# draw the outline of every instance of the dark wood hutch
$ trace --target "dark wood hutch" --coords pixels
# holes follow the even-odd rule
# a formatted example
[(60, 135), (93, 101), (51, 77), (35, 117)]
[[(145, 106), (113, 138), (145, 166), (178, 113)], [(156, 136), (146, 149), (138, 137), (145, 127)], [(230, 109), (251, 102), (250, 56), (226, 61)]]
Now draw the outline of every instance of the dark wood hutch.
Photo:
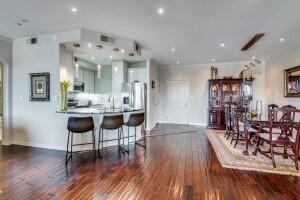
[(209, 97), (208, 120), (208, 129), (225, 129), (225, 103), (234, 104), (245, 104), (249, 105), (249, 104), (253, 99), (253, 79), (209, 79)]

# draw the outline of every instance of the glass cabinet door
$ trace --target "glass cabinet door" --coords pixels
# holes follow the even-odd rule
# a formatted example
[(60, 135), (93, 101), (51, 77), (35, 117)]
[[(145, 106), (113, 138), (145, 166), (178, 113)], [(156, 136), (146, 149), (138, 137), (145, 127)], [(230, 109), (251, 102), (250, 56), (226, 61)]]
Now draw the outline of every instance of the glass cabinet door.
[(235, 82), (231, 83), (231, 102), (235, 103), (240, 102), (242, 102), (241, 91), (241, 84), (239, 83), (233, 83)]
[(226, 103), (230, 103), (231, 96), (230, 89), (230, 83), (222, 83), (222, 107), (226, 107), (225, 106)]
[(246, 81), (245, 80), (242, 84), (242, 93), (243, 101), (245, 102), (252, 101), (252, 82)]
[(212, 83), (211, 86), (210, 103), (210, 107), (215, 108), (219, 108), (220, 98), (220, 84), (218, 83)]

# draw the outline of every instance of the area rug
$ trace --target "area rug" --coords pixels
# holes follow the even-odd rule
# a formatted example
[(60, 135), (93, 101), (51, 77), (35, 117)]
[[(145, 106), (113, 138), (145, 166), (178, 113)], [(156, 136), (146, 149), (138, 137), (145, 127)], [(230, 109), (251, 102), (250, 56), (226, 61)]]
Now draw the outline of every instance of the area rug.
[[(273, 167), (271, 159), (268, 158), (258, 152), (257, 156), (251, 155), (255, 148), (249, 144), (249, 156), (243, 155), (243, 151), (245, 150), (245, 142), (239, 141), (238, 145), (234, 149), (234, 145), (230, 143), (230, 137), (227, 141), (224, 135), (224, 131), (215, 130), (211, 130), (205, 129), (206, 134), (211, 143), (222, 166), (228, 168), (232, 168), (244, 170), (248, 170), (264, 172), (271, 173), (284, 174), (289, 175), (300, 176), (300, 172), (296, 170), (293, 160), (289, 159), (285, 159), (281, 156), (275, 156), (276, 168)], [(268, 148), (266, 143), (264, 148)]]
[(147, 135), (148, 137), (157, 136), (167, 135), (174, 134), (188, 133), (193, 132), (197, 132), (199, 127), (193, 125), (181, 124), (173, 124), (163, 123), (159, 123), (150, 131), (149, 135)]

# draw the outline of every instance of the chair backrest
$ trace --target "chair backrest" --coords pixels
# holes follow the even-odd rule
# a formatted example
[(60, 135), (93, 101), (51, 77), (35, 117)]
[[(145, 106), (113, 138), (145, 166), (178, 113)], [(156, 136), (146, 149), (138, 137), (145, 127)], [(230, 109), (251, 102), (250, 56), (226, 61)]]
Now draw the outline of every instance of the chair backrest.
[(231, 119), (230, 106), (229, 104), (225, 104), (225, 119), (226, 131), (228, 134), (231, 130), (231, 123), (232, 125)]
[[(272, 121), (277, 121), (277, 112), (272, 112), (272, 115), (268, 115), (268, 120), (272, 119)], [(268, 110), (272, 110), (278, 108), (279, 108), (279, 106), (275, 104), (269, 104), (268, 106)]]
[(275, 104), (269, 104), (268, 107), (268, 111), (270, 109), (274, 109), (279, 108), (279, 106)]
[[(278, 140), (289, 140), (289, 136), (292, 136), (293, 132), (295, 117), (296, 113), (300, 113), (300, 110), (299, 110), (295, 108), (281, 107), (283, 108), (271, 109), (268, 111), (270, 118), (269, 116), (270, 124), (270, 140), (272, 140), (272, 128), (278, 128), (280, 129), (280, 133), (278, 136)], [(274, 113), (278, 113), (281, 117), (280, 118), (277, 122), (274, 122), (271, 117), (272, 115), (273, 117)]]
[(127, 125), (132, 126), (141, 126), (139, 125), (143, 124), (144, 120), (144, 113), (134, 113), (130, 114), (127, 124)]
[(68, 122), (67, 129), (72, 132), (77, 133), (82, 133), (90, 131), (94, 129), (94, 125), (93, 118), (91, 117), (69, 117)]
[(233, 105), (231, 105), (230, 108), (230, 113), (232, 125), (232, 131), (235, 133), (239, 133), (239, 116), (237, 106)]
[(119, 115), (105, 115), (103, 118), (101, 126), (104, 130), (105, 129), (112, 130), (120, 128), (124, 123), (124, 121), (123, 114)]
[(284, 105), (286, 106), (282, 106), (282, 108), (297, 108), (295, 106), (289, 105)]

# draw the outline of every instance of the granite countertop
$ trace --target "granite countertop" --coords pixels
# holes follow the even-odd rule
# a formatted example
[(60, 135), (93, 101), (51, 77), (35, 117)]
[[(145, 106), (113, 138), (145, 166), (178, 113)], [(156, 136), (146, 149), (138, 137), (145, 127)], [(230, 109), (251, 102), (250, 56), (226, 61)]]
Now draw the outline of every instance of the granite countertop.
[(139, 111), (143, 111), (143, 109), (124, 108), (115, 109), (107, 108), (108, 109), (100, 108), (96, 108), (90, 107), (92, 108), (68, 108), (67, 111), (56, 111), (56, 113), (69, 114), (114, 114), (123, 113)]

